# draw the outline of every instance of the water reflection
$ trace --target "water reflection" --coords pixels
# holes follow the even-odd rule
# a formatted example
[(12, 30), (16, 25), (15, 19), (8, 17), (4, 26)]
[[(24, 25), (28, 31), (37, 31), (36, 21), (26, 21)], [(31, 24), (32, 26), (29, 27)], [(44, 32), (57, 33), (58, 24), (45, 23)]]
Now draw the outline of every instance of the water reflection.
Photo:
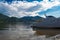
[(19, 39), (22, 40), (20, 39), (24, 40), (22, 39), (33, 35), (34, 34), (34, 30), (33, 32), (31, 28), (28, 28), (28, 30), (26, 25), (18, 24), (8, 24), (8, 26), (7, 24), (8, 28), (4, 28), (9, 30), (0, 30), (0, 40), (15, 40)]
[[(0, 40), (57, 40), (57, 38), (55, 36), (53, 37), (46, 38), (46, 35), (41, 35), (39, 36), (35, 35), (35, 31), (31, 30), (33, 29), (29, 27), (30, 25), (17, 24), (9, 24), (6, 26), (5, 24), (4, 27), (5, 25), (7, 30), (0, 30)], [(7, 29), (7, 27), (8, 27), (8, 28)]]

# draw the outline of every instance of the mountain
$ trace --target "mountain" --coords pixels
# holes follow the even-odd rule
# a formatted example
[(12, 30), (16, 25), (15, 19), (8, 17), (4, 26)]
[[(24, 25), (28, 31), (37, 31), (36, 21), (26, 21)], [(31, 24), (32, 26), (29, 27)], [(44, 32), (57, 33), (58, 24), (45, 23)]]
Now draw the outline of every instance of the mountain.
[(8, 20), (6, 20), (10, 18), (9, 17), (0, 13), (0, 29), (8, 27), (6, 25), (6, 24)]
[(0, 23), (12, 23), (23, 22), (34, 22), (40, 19), (41, 21), (42, 17), (36, 16), (34, 17), (30, 16), (26, 16), (21, 18), (13, 17), (9, 17), (0, 13)]
[(46, 16), (46, 18), (41, 22), (37, 22), (31, 25), (31, 26), (34, 30), (45, 29), (60, 29), (60, 18), (56, 18), (53, 16)]
[(34, 17), (30, 16), (27, 16), (23, 17), (19, 19), (21, 23), (22, 22), (35, 22), (37, 20), (42, 19), (42, 17), (36, 16)]
[(0, 29), (3, 28), (8, 27), (5, 25), (9, 24), (13, 24), (17, 23), (22, 22), (25, 24), (29, 24), (35, 22), (37, 20), (42, 19), (42, 17), (36, 16), (34, 17), (30, 16), (26, 16), (21, 18), (13, 17), (9, 17), (0, 13)]
[(9, 17), (0, 13), (0, 23), (4, 23), (8, 21), (7, 20)]
[(18, 18), (14, 17), (9, 17), (0, 13), (0, 24), (3, 24), (14, 23), (18, 22)]
[(19, 22), (19, 19), (15, 17), (9, 17), (9, 18), (8, 22), (12, 24), (12, 23), (16, 23)]

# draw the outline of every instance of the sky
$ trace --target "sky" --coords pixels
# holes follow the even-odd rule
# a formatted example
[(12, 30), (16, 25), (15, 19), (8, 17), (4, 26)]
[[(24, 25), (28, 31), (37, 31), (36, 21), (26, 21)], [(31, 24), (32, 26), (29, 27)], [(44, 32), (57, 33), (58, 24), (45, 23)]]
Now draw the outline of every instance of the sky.
[(26, 16), (38, 16), (45, 17), (44, 14), (53, 16), (58, 17), (60, 17), (60, 0), (0, 0), (0, 13), (1, 13), (10, 17), (16, 17), (20, 18)]

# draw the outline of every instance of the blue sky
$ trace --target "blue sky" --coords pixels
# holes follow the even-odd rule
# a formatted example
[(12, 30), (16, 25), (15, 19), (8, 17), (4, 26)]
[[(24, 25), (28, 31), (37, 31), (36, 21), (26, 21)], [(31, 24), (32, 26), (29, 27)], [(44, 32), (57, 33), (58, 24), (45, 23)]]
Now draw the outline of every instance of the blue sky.
[(14, 1), (10, 0), (0, 0), (0, 13), (7, 15), (11, 17), (14, 16), (12, 17), (17, 17), (21, 18), (19, 17), (30, 16), (40, 16), (45, 17), (44, 14), (51, 15), (56, 17), (60, 17), (60, 1), (58, 0), (33, 0), (35, 1), (31, 0), (27, 0), (25, 1), (17, 0), (19, 1), (13, 0)]
[[(27, 1), (30, 2), (37, 1), (41, 2), (39, 1), (44, 1), (42, 0), (25, 0)], [(5, 1), (8, 2), (16, 1), (16, 0), (3, 0)], [(17, 1), (21, 1), (25, 1), (23, 0), (18, 0)], [(4, 1), (2, 0), (0, 0), (2, 1)]]

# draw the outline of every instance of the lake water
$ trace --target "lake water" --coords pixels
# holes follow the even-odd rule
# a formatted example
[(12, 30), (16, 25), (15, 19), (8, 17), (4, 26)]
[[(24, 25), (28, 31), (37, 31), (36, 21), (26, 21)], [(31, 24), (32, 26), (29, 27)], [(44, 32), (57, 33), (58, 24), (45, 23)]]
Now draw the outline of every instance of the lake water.
[(0, 40), (60, 40), (60, 34), (58, 34), (55, 36), (50, 37), (46, 37), (46, 35), (38, 35), (40, 36), (36, 35), (35, 36), (35, 31), (32, 30), (32, 28), (30, 28), (30, 25), (17, 24), (8, 24), (7, 26), (10, 28), (4, 28), (8, 30), (0, 30)]

